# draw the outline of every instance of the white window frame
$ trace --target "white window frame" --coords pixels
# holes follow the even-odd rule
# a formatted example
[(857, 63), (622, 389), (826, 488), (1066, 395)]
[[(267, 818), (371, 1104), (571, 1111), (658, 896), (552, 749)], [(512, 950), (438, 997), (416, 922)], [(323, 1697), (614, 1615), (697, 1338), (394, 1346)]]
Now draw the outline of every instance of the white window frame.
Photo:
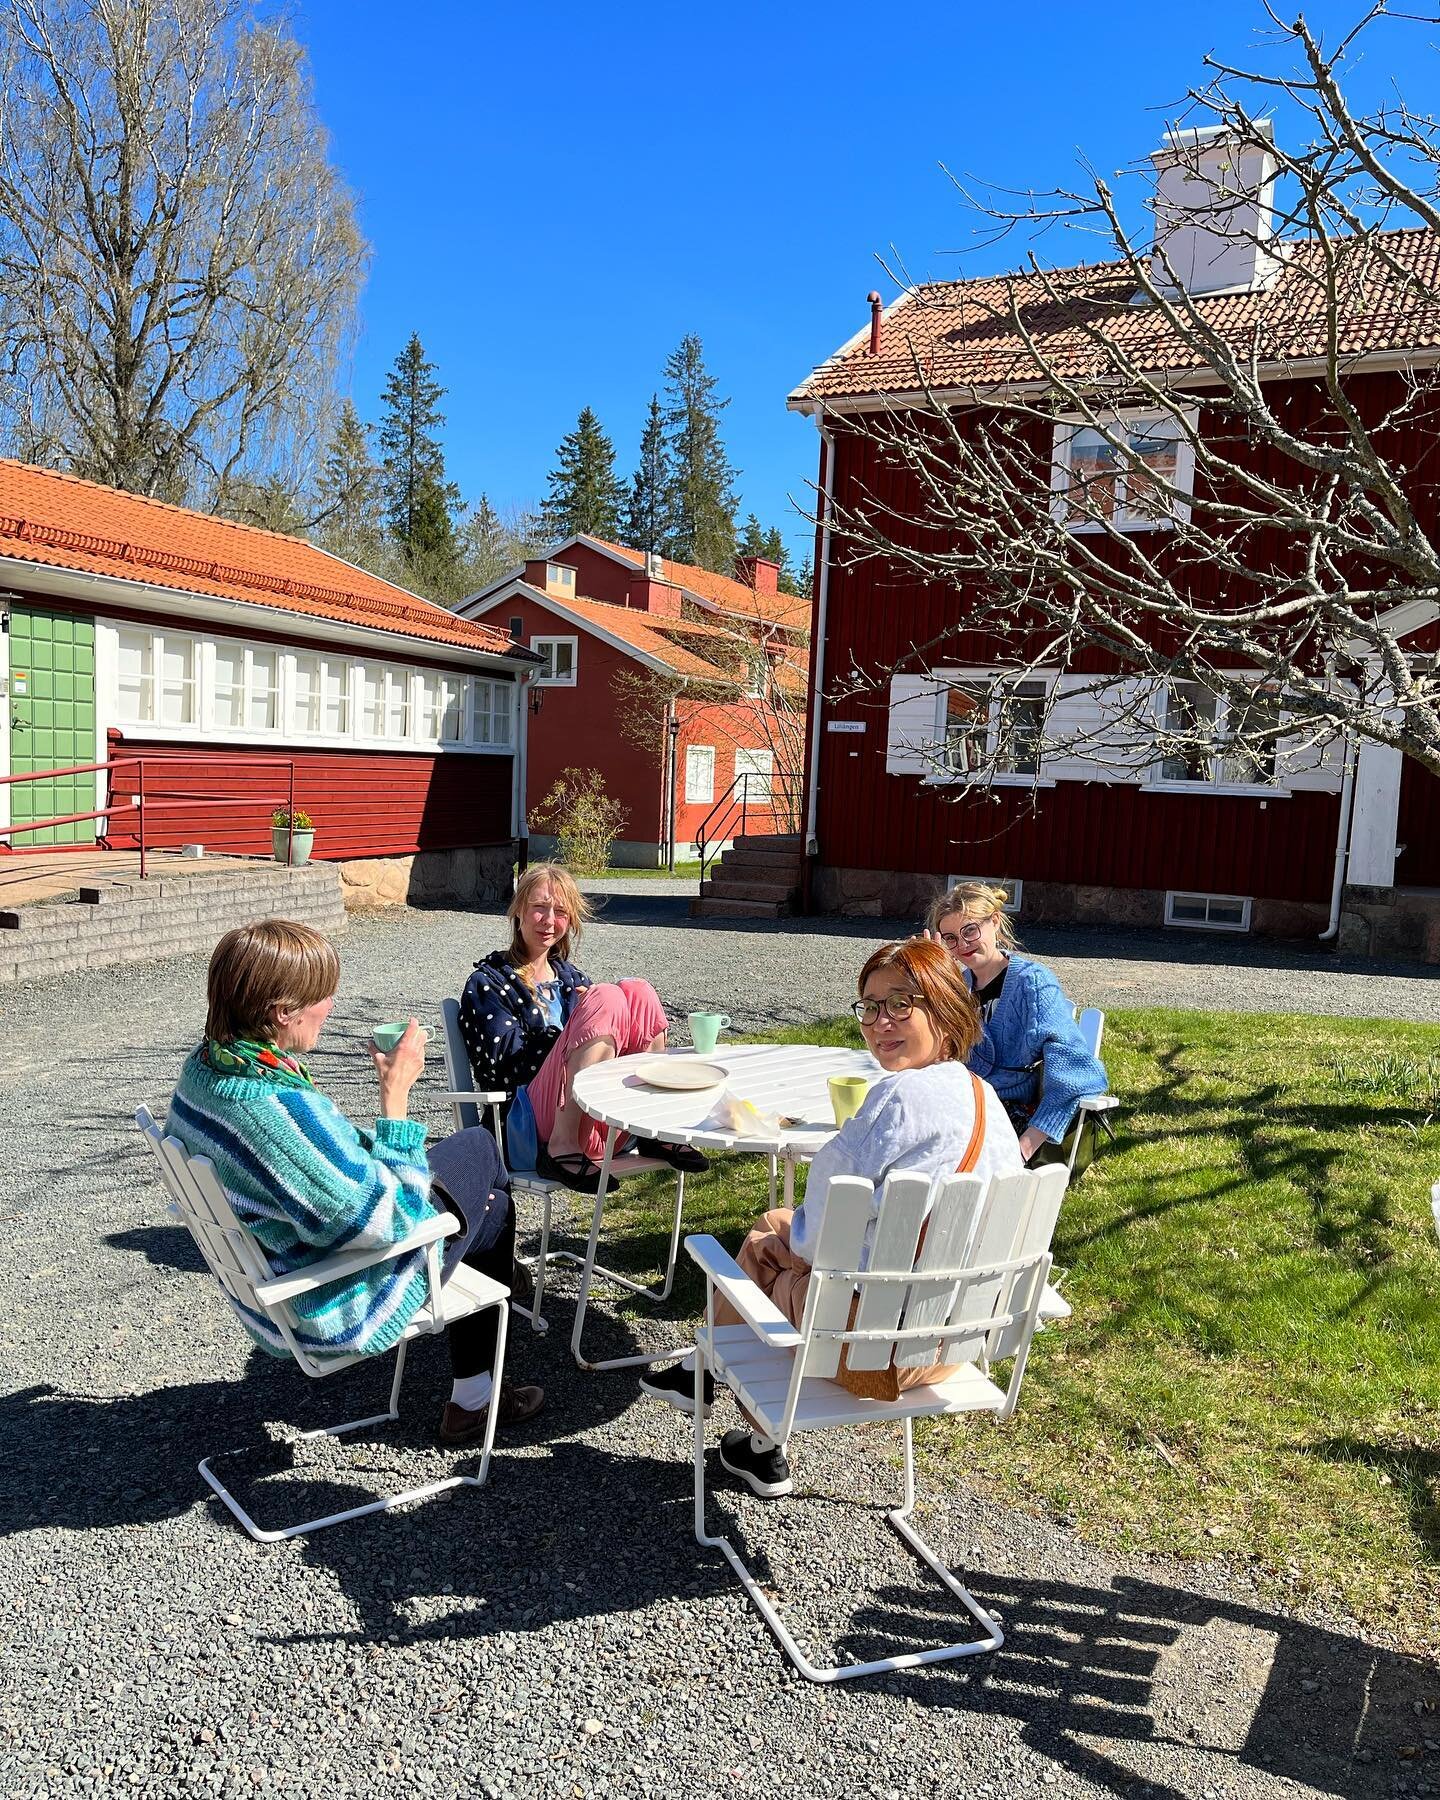
[[(1251, 930), (1252, 897), (1208, 893), (1192, 890), (1168, 890), (1165, 895), (1165, 926), (1180, 929), (1247, 933)], [(1207, 906), (1217, 902), (1228, 906), (1240, 905), (1243, 915), (1239, 922), (1207, 918), (1203, 920), (1178, 919), (1173, 915), (1176, 901), (1204, 901)]]
[[(1225, 728), (1231, 707), (1229, 696), (1206, 688), (1206, 692), (1216, 693), (1216, 753), (1209, 759), (1210, 773), (1205, 777), (1191, 778), (1164, 774), (1164, 759), (1154, 762), (1144, 786), (1145, 791), (1167, 794), (1194, 794), (1270, 798), (1290, 798), (1290, 793), (1274, 766), (1268, 782), (1239, 782), (1223, 777), (1226, 754)], [(1157, 731), (1164, 731), (1169, 709), (1171, 683), (1163, 683), (1157, 691), (1154, 703)], [(1278, 766), (1280, 746), (1277, 738), (1272, 745), (1274, 764)], [(1205, 684), (1188, 680), (1174, 684), (1205, 688)], [(1264, 684), (1256, 679), (1254, 686), (1260, 689)], [(1284, 707), (1278, 707), (1282, 717)]]
[[(712, 805), (715, 799), (716, 747), (712, 745), (690, 744), (685, 746), (685, 805)], [(691, 757), (708, 758), (708, 792), (702, 794), (694, 792)]]
[[(743, 774), (745, 781), (742, 797), (748, 802), (768, 802), (773, 798), (774, 784), (774, 751), (765, 747), (737, 747), (735, 753), (734, 778), (737, 788)], [(741, 761), (762, 757), (767, 759), (765, 767), (748, 767), (742, 770)], [(765, 782), (764, 793), (754, 793), (750, 785), (752, 778), (763, 775)]]
[[(578, 682), (578, 636), (531, 636), (529, 648), (546, 658), (545, 666), (535, 678), (535, 686), (576, 686)], [(551, 668), (558, 668), (559, 661), (558, 650), (564, 646), (569, 646), (570, 664), (569, 673), (565, 675), (548, 673)]]
[[(120, 725), (142, 726), (193, 738), (203, 730), (202, 709), (203, 686), (200, 665), (200, 645), (190, 633), (125, 623), (117, 625), (115, 633), (115, 714)], [(121, 714), (119, 660), (121, 639), (128, 637), (145, 640), (145, 668), (141, 675), (142, 692), (148, 692), (149, 715), (126, 717)], [(165, 722), (164, 715), (167, 684), (164, 665), (167, 644), (171, 651), (183, 650), (187, 658), (189, 673), (180, 679), (181, 695), (188, 694), (189, 717), (176, 722)]]
[(1117, 455), (1117, 491), (1115, 511), (1110, 521), (1070, 517), (1071, 447), (1080, 433), (1096, 429), (1093, 421), (1074, 415), (1063, 416), (1054, 427), (1051, 470), (1052, 516), (1057, 523), (1074, 533), (1096, 533), (1112, 530), (1127, 532), (1171, 529), (1189, 520), (1194, 483), (1194, 447), (1185, 431), (1197, 429), (1198, 409), (1186, 408), (1169, 411), (1153, 409), (1127, 409), (1097, 416), (1101, 429), (1119, 436), (1118, 426), (1132, 436), (1135, 428), (1163, 424), (1177, 429), (1175, 472), (1171, 484), (1181, 497), (1172, 501), (1171, 510), (1161, 515), (1128, 512), (1125, 507), (1126, 468)]
[(1006, 890), (1009, 898), (1001, 910), (1008, 915), (1018, 915), (1022, 912), (1024, 883), (1022, 878), (999, 877), (966, 873), (947, 877), (946, 892), (964, 884), (977, 884)]
[(1034, 773), (998, 769), (977, 778), (969, 772), (948, 767), (948, 700), (952, 688), (986, 688), (985, 761), (990, 766), (999, 753), (1003, 705), (997, 690), (1003, 687), (1039, 686), (1048, 717), (1056, 676), (1052, 671), (1021, 673), (993, 668), (943, 669), (934, 674), (937, 685), (934, 726), (935, 747), (943, 766), (926, 779), (930, 785), (982, 785), (1049, 788), (1058, 785), (1055, 778), (1045, 773), (1046, 745), (1042, 726)]
[(545, 583), (547, 592), (553, 587), (559, 589), (565, 597), (573, 597), (577, 591), (577, 571), (573, 566), (547, 561)]

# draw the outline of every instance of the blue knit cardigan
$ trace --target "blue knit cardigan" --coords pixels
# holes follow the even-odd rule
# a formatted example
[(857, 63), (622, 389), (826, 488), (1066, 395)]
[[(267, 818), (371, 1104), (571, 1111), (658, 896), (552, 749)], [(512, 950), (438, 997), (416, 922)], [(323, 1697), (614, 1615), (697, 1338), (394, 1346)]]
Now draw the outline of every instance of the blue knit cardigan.
[[(165, 1127), (193, 1154), (210, 1158), (235, 1214), (259, 1242), (276, 1276), (291, 1273), (340, 1250), (376, 1248), (400, 1242), (433, 1214), (422, 1122), (377, 1118), (373, 1133), (357, 1129), (328, 1098), (313, 1089), (282, 1087), (254, 1077), (217, 1074), (197, 1048), (184, 1063)], [(426, 1298), (425, 1252), (416, 1250), (291, 1299), (298, 1343), (315, 1354), (378, 1354), (394, 1345)], [(264, 1314), (231, 1301), (249, 1333), (267, 1351), (288, 1356), (283, 1338)]]
[(968, 1068), (990, 1083), (1007, 1109), (1029, 1109), (1028, 1124), (1052, 1140), (1062, 1140), (1071, 1126), (1079, 1098), (1108, 1090), (1108, 1079), (1103, 1064), (1088, 1051), (1070, 1004), (1053, 972), (1022, 954), (1011, 953), (1004, 985), (979, 1042), (968, 1059)]

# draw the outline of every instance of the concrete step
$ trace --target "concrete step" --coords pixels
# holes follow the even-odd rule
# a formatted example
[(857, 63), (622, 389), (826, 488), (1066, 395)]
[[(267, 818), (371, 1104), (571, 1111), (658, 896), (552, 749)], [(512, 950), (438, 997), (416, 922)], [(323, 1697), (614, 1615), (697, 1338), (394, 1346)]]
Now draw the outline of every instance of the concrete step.
[(756, 872), (774, 870), (798, 877), (803, 865), (803, 859), (794, 853), (761, 851), (748, 848), (740, 851), (728, 850), (721, 855), (718, 866), (729, 869), (742, 868)]
[(779, 918), (784, 910), (780, 902), (703, 897), (691, 900), (689, 913), (694, 917), (741, 918), (759, 918), (772, 919)]
[(793, 900), (798, 892), (798, 883), (782, 883), (767, 881), (753, 881), (724, 878), (701, 883), (700, 893), (702, 898), (725, 899), (785, 903)]
[(803, 853), (803, 840), (799, 833), (781, 834), (753, 833), (735, 836), (731, 841), (732, 847), (787, 851), (795, 856)]

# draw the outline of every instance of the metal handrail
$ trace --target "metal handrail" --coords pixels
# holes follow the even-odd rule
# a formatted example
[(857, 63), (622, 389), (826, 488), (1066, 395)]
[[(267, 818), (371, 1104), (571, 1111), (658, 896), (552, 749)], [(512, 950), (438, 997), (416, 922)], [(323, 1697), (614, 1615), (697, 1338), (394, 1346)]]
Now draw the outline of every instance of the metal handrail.
[(784, 806), (790, 808), (799, 785), (799, 776), (784, 772), (770, 777), (770, 792), (765, 802), (750, 801), (748, 784), (759, 775), (755, 770), (736, 775), (723, 795), (715, 802), (697, 830), (694, 840), (699, 856), (701, 882), (706, 879), (707, 854), (712, 860), (716, 853), (712, 846), (723, 843), (737, 835), (733, 828), (738, 814), (740, 830), (738, 835), (744, 835), (750, 815), (774, 817), (777, 808), (774, 789), (778, 786)]
[[(257, 796), (241, 796), (146, 789), (145, 764), (172, 765), (185, 759), (184, 753), (164, 752), (106, 758), (96, 762), (0, 776), (0, 788), (24, 782), (103, 772), (110, 774), (121, 768), (133, 768), (136, 773), (136, 791), (130, 802), (0, 827), (0, 839), (91, 820), (107, 819), (116, 814), (137, 814), (141, 880), (147, 877), (147, 824), (150, 811), (185, 810), (199, 802), (215, 806), (279, 806), (279, 800), (264, 800)], [(280, 756), (244, 755), (226, 758), (226, 767), (255, 766), (284, 767), (288, 772), (287, 815), (292, 821), (287, 833), (287, 866), (294, 866), (294, 759)], [(6, 841), (0, 848), (12, 854), (80, 853), (94, 848), (86, 845), (56, 845), (17, 847)], [(106, 833), (98, 832), (96, 842), (103, 842)]]

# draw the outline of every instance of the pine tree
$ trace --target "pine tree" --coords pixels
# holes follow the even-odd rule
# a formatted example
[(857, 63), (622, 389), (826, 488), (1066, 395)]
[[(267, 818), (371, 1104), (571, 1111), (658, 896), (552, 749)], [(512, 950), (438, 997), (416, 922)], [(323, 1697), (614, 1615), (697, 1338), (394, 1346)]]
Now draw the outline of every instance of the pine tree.
[(389, 531), (422, 581), (434, 587), (452, 577), (459, 557), (453, 517), (460, 504), (458, 489), (445, 478), (444, 457), (437, 433), (445, 421), (438, 404), (445, 391), (435, 379), (435, 365), (426, 362), (418, 335), (413, 334), (388, 376), (382, 399), (385, 409), (378, 431), (383, 454), (383, 493)]
[(462, 551), (467, 589), (472, 591), (486, 586), (513, 566), (517, 560), (513, 543), (500, 517), (491, 504), (486, 494), (482, 493), (467, 517), (462, 532)]
[(736, 552), (743, 557), (761, 557), (777, 563), (779, 571), (777, 586), (780, 592), (790, 595), (809, 597), (811, 586), (810, 561), (805, 558), (798, 572), (792, 570), (789, 550), (778, 527), (762, 528), (754, 514), (749, 513)]
[(315, 485), (310, 525), (311, 534), (322, 547), (362, 567), (373, 568), (381, 558), (384, 530), (382, 472), (371, 456), (368, 431), (349, 398), (344, 403)]
[(631, 547), (649, 553), (663, 548), (670, 536), (670, 472), (664, 422), (658, 395), (652, 396), (640, 445), (639, 462), (631, 481), (624, 524), (624, 542)]
[(784, 590), (808, 601), (812, 596), (814, 576), (812, 558), (807, 554), (801, 561), (789, 587)]
[(730, 401), (716, 398), (717, 380), (705, 371), (701, 341), (696, 334), (687, 334), (665, 364), (665, 403), (662, 414), (670, 463), (668, 489), (671, 517), (666, 541), (660, 546), (673, 558), (726, 574), (732, 573), (736, 547), (734, 483), (736, 472), (727, 457), (719, 431), (719, 415)]
[(613, 446), (592, 409), (587, 406), (580, 411), (575, 429), (562, 440), (557, 452), (557, 465), (549, 477), (549, 487), (541, 512), (547, 537), (554, 543), (581, 533), (612, 541), (620, 535), (624, 488), (615, 475)]

